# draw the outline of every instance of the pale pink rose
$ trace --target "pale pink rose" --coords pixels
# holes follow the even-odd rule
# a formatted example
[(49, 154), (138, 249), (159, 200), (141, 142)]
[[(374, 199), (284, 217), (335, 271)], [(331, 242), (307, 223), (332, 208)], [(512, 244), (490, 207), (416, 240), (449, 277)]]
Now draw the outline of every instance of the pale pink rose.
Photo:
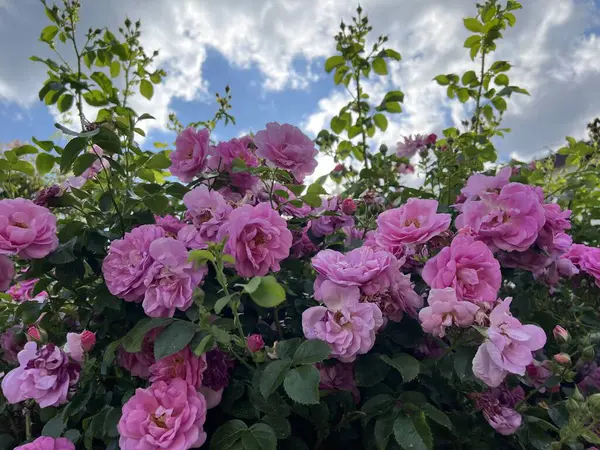
[[(333, 197), (328, 199), (324, 198), (321, 206), (313, 211), (313, 215), (320, 216), (316, 219), (311, 220), (311, 231), (315, 237), (327, 236), (344, 227), (353, 226), (355, 222), (353, 217), (346, 214), (341, 210), (342, 202), (340, 197)], [(335, 215), (324, 215), (325, 212), (333, 212), (338, 213)]]
[(36, 205), (33, 201), (21, 198), (0, 200), (0, 255), (15, 255), (27, 259), (36, 259), (43, 258), (56, 249), (59, 243), (57, 235), (56, 218), (47, 208)]
[(281, 125), (275, 122), (271, 122), (266, 124), (266, 130), (259, 131), (254, 138), (254, 142), (257, 147), (256, 155), (267, 160), (272, 165), (290, 171), (296, 180), (301, 183), (307, 175), (312, 175), (318, 164), (315, 158), (318, 152), (311, 140), (296, 127), (288, 124)]
[(469, 177), (465, 187), (461, 189), (461, 193), (465, 196), (467, 200), (472, 200), (480, 198), (483, 194), (491, 192), (498, 193), (502, 188), (508, 184), (513, 170), (508, 166), (501, 169), (496, 176), (488, 176), (481, 174), (474, 174)]
[(535, 325), (522, 325), (520, 321), (511, 315), (509, 309), (512, 298), (507, 298), (496, 306), (490, 315), (490, 326), (487, 331), (487, 339), (479, 348), (473, 361), (473, 373), (490, 387), (495, 387), (501, 384), (507, 374), (511, 373), (523, 376), (527, 366), (533, 362), (532, 352), (543, 347), (546, 342), (546, 336), (543, 330)]
[(149, 367), (150, 377), (149, 382), (164, 381), (168, 381), (174, 378), (179, 378), (184, 380), (196, 389), (200, 389), (202, 385), (203, 375), (207, 367), (207, 364), (205, 355), (197, 356), (192, 352), (188, 346), (176, 353), (161, 359), (157, 361)]
[(354, 363), (348, 363), (336, 362), (332, 364), (317, 363), (316, 366), (319, 371), (320, 379), (319, 389), (327, 391), (335, 391), (339, 390), (343, 391), (347, 391), (351, 393), (356, 404), (360, 403), (360, 391), (359, 391), (354, 378)]
[(234, 257), (236, 270), (242, 277), (265, 276), (270, 271), (280, 271), (279, 263), (289, 256), (292, 240), (292, 233), (288, 230), (286, 221), (267, 203), (261, 203), (255, 206), (245, 205), (234, 210), (230, 215), (228, 225), (220, 230), (219, 239), (227, 235), (228, 239), (224, 250)]
[(65, 438), (55, 438), (43, 436), (34, 440), (33, 442), (16, 447), (14, 450), (75, 450), (75, 446), (69, 439)]
[(77, 362), (83, 363), (85, 358), (85, 353), (90, 351), (95, 344), (96, 340), (95, 334), (87, 330), (86, 330), (81, 333), (67, 333), (66, 343), (63, 347), (64, 352)]
[(413, 174), (415, 171), (415, 167), (410, 164), (401, 163), (398, 167), (398, 172), (403, 175), (409, 174)]
[(176, 217), (170, 215), (160, 216), (156, 215), (154, 216), (156, 224), (164, 229), (167, 235), (173, 237), (177, 237), (178, 232), (187, 225)]
[(236, 172), (233, 167), (235, 159), (242, 160), (247, 167), (258, 167), (259, 164), (258, 159), (249, 145), (252, 141), (249, 137), (239, 139), (235, 138), (229, 141), (219, 143), (216, 147), (211, 147), (210, 152), (211, 156), (208, 163), (208, 167), (212, 170), (228, 173), (232, 185), (243, 190), (253, 190), (260, 181), (258, 177), (248, 172)]
[(509, 183), (501, 189), (500, 193), (484, 193), (481, 200), (466, 202), (462, 208), (462, 212), (456, 219), (456, 228), (470, 227), (478, 236), (482, 240), (491, 246), (508, 252), (517, 251), (522, 252), (528, 249), (536, 240), (546, 220), (540, 191), (530, 186), (517, 183)]
[(373, 303), (360, 303), (355, 300), (342, 302), (340, 309), (334, 310), (321, 306), (310, 307), (302, 313), (302, 323), (304, 335), (308, 339), (319, 339), (328, 343), (331, 348), (331, 356), (336, 358), (343, 362), (353, 362), (358, 355), (367, 353), (374, 345), (376, 332), (383, 324), (382, 314), (377, 305)]
[(258, 334), (253, 334), (249, 336), (248, 336), (246, 340), (246, 343), (249, 350), (253, 353), (257, 352), (263, 349), (265, 345), (264, 342), (262, 335)]
[(44, 302), (48, 297), (47, 291), (42, 291), (33, 297), (33, 291), (39, 279), (35, 278), (18, 282), (9, 288), (6, 292), (11, 296), (13, 300), (19, 303), (22, 303), (26, 301), (35, 301), (39, 303)]
[(95, 177), (99, 173), (104, 170), (109, 170), (110, 166), (110, 161), (103, 157), (104, 153), (102, 148), (94, 144), (89, 151), (89, 153), (96, 155), (97, 158), (94, 161), (81, 175), (81, 177), (87, 180)]
[(445, 328), (455, 326), (463, 328), (469, 327), (474, 323), (476, 314), (480, 307), (468, 301), (459, 301), (454, 289), (448, 287), (443, 289), (431, 289), (428, 299), (428, 306), (420, 310), (419, 317), (424, 331), (438, 337), (442, 338), (446, 335)]
[(159, 238), (150, 244), (148, 254), (153, 261), (152, 265), (148, 268), (144, 278), (144, 283), (146, 290), (142, 304), (145, 313), (151, 317), (173, 317), (176, 309), (184, 311), (192, 305), (194, 288), (198, 287), (208, 270), (206, 266), (195, 268), (193, 263), (188, 260), (188, 251), (183, 243), (173, 238)]
[(108, 254), (104, 260), (102, 268), (106, 285), (112, 294), (127, 301), (141, 301), (146, 291), (144, 280), (148, 270), (154, 261), (149, 252), (150, 244), (156, 240), (165, 236), (166, 232), (162, 227), (155, 225), (142, 225), (125, 234), (123, 238), (112, 242), (108, 250)]
[(414, 290), (414, 286), (411, 282), (411, 278), (409, 274), (403, 274), (398, 269), (392, 279), (392, 282), (388, 288), (377, 292), (372, 295), (361, 296), (361, 300), (371, 302), (377, 304), (385, 318), (398, 323), (402, 320), (404, 313), (408, 314), (412, 317), (417, 317), (417, 311), (423, 307), (423, 298)]
[(451, 218), (449, 214), (437, 214), (438, 201), (432, 200), (427, 200), (412, 198), (405, 204), (398, 208), (391, 209), (380, 214), (377, 220), (378, 227), (375, 237), (377, 244), (384, 248), (410, 244), (422, 244), (448, 229)]
[(206, 168), (209, 153), (210, 139), (210, 132), (206, 128), (199, 131), (193, 128), (186, 128), (177, 136), (175, 145), (176, 149), (170, 155), (172, 163), (170, 167), (170, 172), (184, 182), (190, 182), (200, 173)]
[(119, 445), (122, 450), (158, 450), (162, 449), (183, 450), (200, 447), (205, 443), (207, 436), (203, 428), (206, 418), (207, 407), (205, 398), (183, 379), (175, 378), (167, 382), (159, 380), (146, 389), (139, 388), (123, 407), (122, 415), (117, 427), (119, 434)]
[(404, 157), (409, 159), (413, 157), (418, 151), (425, 149), (429, 141), (427, 136), (418, 134), (413, 135), (404, 136), (402, 141), (398, 141), (396, 149), (396, 155), (400, 157)]
[(43, 408), (50, 406), (58, 406), (67, 402), (71, 389), (78, 383), (81, 366), (77, 362), (72, 362), (66, 354), (58, 347), (51, 343), (39, 348), (37, 343), (29, 341), (18, 355), (19, 366), (8, 373), (2, 380), (2, 391), (8, 402), (14, 404), (30, 399), (34, 400)]
[(460, 232), (453, 240), (450, 246), (442, 249), (440, 253), (426, 262), (422, 275), (423, 279), (431, 288), (442, 289), (448, 287), (455, 289), (458, 300), (467, 300), (474, 303), (483, 302), (494, 302), (502, 281), (499, 262), (494, 258), (493, 254), (483, 242), (477, 241), (471, 236)]
[(9, 288), (12, 281), (15, 275), (15, 269), (11, 259), (4, 255), (0, 255), (0, 292), (4, 292)]

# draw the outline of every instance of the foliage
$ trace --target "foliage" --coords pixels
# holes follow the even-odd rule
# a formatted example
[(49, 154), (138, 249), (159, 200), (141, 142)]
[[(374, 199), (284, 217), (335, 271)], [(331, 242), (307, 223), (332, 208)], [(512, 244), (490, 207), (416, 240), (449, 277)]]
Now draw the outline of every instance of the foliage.
[[(218, 96), (215, 117), (184, 125), (173, 114), (169, 126), (179, 134), (175, 145), (157, 144), (153, 151), (140, 149), (135, 136), (145, 136), (141, 124), (154, 118), (127, 106), (135, 92), (150, 100), (166, 75), (140, 45), (141, 24), (127, 19), (116, 34), (107, 29), (88, 30), (82, 46), (78, 36), (79, 1), (63, 0), (62, 6), (43, 4), (50, 23), (40, 35), (58, 59), (31, 58), (48, 66), (48, 77), (39, 93), (40, 100), (78, 118), (78, 125), (57, 124), (67, 142), (32, 139), (32, 143), (5, 149), (0, 160), (0, 287), (1, 370), (5, 373), (0, 401), (0, 449), (9, 449), (42, 436), (65, 437), (81, 449), (130, 449), (127, 421), (146, 413), (143, 426), (162, 434), (182, 408), (195, 405), (198, 441), (179, 445), (181, 449), (201, 446), (213, 449), (485, 449), (583, 449), (600, 443), (600, 375), (595, 353), (600, 342), (598, 304), (600, 278), (599, 235), (598, 120), (590, 125), (590, 140), (581, 143), (570, 137), (558, 154), (529, 164), (511, 161), (510, 170), (482, 172), (498, 159), (493, 141), (511, 130), (500, 127), (512, 94), (528, 94), (509, 80), (510, 61), (490, 61), (505, 32), (514, 25), (520, 2), (488, 0), (463, 25), (473, 34), (464, 42), (476, 69), (434, 78), (450, 98), (470, 106), (463, 130), (448, 127), (440, 140), (436, 135), (408, 137), (392, 152), (387, 145), (371, 149), (374, 136), (384, 137), (390, 120), (402, 111), (404, 93), (395, 89), (376, 101), (365, 91), (371, 77), (385, 77), (401, 57), (384, 36), (371, 39), (372, 28), (362, 9), (335, 35), (336, 53), (325, 61), (325, 69), (352, 97), (315, 141), (321, 153), (333, 155), (339, 166), (310, 185), (298, 169), (315, 171), (317, 150), (307, 137), (290, 125), (223, 143), (209, 142), (208, 133), (220, 122), (235, 124), (229, 86)], [(19, 369), (15, 356), (27, 340), (64, 358), (35, 372), (41, 378), (59, 367), (65, 399), (42, 408), (39, 392), (14, 400), (25, 384), (15, 381), (14, 370), (38, 370), (51, 359), (46, 355)], [(31, 257), (19, 236), (38, 226), (21, 211), (6, 213), (16, 197), (31, 198), (58, 223), (39, 228), (40, 246), (59, 239), (42, 257)], [(491, 228), (529, 213), (525, 221), (509, 225), (510, 240), (457, 224), (457, 216), (475, 204), (494, 204), (500, 196), (507, 202), (484, 218)], [(501, 385), (495, 386), (474, 360), (497, 339), (507, 339)], [(179, 401), (177, 408), (146, 410), (138, 395), (160, 395), (166, 384), (182, 378), (189, 391), (173, 390), (160, 401)], [(402, 176), (416, 161), (425, 183), (419, 188), (404, 187)], [(436, 276), (450, 269), (468, 281), (440, 287)], [(439, 263), (456, 247), (468, 253), (466, 260)], [(588, 247), (558, 248), (568, 226), (574, 241)], [(324, 186), (329, 177), (340, 185), (341, 196), (330, 198)], [(172, 175), (184, 165), (195, 164), (190, 182)], [(553, 204), (572, 211), (570, 219), (552, 217)], [(474, 194), (465, 188), (465, 181), (489, 183)], [(436, 300), (457, 309), (432, 313)], [(501, 315), (502, 301), (512, 296), (509, 314)], [(404, 232), (406, 240), (395, 246), (388, 242)], [(506, 185), (523, 191), (502, 197)], [(522, 249), (523, 236), (533, 226), (534, 233)], [(548, 343), (533, 344), (534, 336), (546, 335)], [(549, 231), (554, 247), (542, 242)]]

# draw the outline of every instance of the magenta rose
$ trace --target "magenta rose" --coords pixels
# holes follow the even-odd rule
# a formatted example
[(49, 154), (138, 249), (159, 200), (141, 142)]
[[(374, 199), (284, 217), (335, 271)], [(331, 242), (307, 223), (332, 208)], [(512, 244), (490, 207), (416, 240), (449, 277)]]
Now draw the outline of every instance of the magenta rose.
[(567, 253), (563, 257), (571, 261), (574, 265), (579, 267), (584, 272), (594, 277), (597, 286), (600, 287), (600, 248), (590, 247), (580, 244), (573, 244)]
[(33, 201), (21, 198), (0, 200), (0, 255), (17, 255), (22, 258), (35, 259), (43, 258), (53, 251), (58, 247), (58, 241), (56, 225), (56, 217), (45, 207), (36, 205)]
[(371, 350), (375, 342), (375, 334), (383, 324), (382, 314), (378, 306), (373, 303), (359, 303), (357, 299), (347, 298), (343, 301), (336, 300), (330, 303), (326, 301), (326, 306), (317, 306), (309, 308), (302, 313), (302, 324), (304, 335), (307, 339), (319, 339), (328, 343), (331, 348), (331, 356), (336, 358), (343, 362), (352, 362), (356, 359), (357, 355), (364, 354)]
[(249, 145), (252, 142), (250, 138), (243, 138), (239, 139), (235, 138), (225, 142), (220, 142), (216, 147), (211, 147), (210, 152), (211, 156), (208, 163), (208, 167), (212, 170), (228, 173), (232, 185), (242, 190), (252, 191), (256, 187), (260, 180), (258, 177), (248, 172), (236, 172), (233, 170), (234, 160), (241, 160), (248, 167), (258, 167), (259, 164), (258, 159)]
[(298, 182), (302, 182), (307, 175), (312, 175), (318, 164), (315, 158), (318, 152), (311, 139), (301, 132), (297, 127), (287, 124), (280, 125), (279, 123), (272, 122), (266, 124), (266, 130), (259, 131), (254, 138), (254, 142), (257, 147), (256, 155), (265, 159), (271, 164), (277, 167), (290, 171)]
[(186, 128), (177, 136), (175, 145), (176, 149), (170, 154), (171, 162), (170, 172), (184, 182), (190, 182), (201, 172), (206, 168), (208, 155), (209, 155), (210, 137), (209, 130), (205, 129), (198, 131), (193, 128)]
[(236, 270), (243, 277), (264, 276), (270, 271), (280, 271), (280, 262), (288, 257), (292, 243), (292, 233), (288, 230), (286, 221), (267, 203), (261, 203), (255, 206), (245, 205), (234, 210), (230, 215), (227, 227), (222, 227), (219, 239), (223, 236), (228, 235), (225, 251), (234, 257)]
[(179, 232), (177, 236), (179, 240), (183, 242), (191, 249), (206, 248), (209, 242), (214, 242), (218, 240), (218, 234), (221, 228), (226, 223), (233, 208), (220, 193), (214, 190), (210, 190), (206, 185), (200, 185), (184, 195), (183, 201), (188, 210), (187, 213), (188, 218), (192, 220), (192, 225), (186, 225)]
[(571, 214), (571, 210), (562, 210), (559, 205), (551, 203), (543, 204), (546, 221), (538, 236), (537, 245), (549, 253), (557, 252), (562, 253), (566, 252), (569, 248), (571, 244), (569, 241), (570, 237), (563, 232), (571, 227), (569, 219)]
[(490, 326), (487, 331), (487, 339), (479, 348), (473, 360), (473, 374), (491, 387), (498, 387), (507, 375), (511, 373), (524, 376), (527, 366), (533, 362), (532, 352), (543, 347), (546, 342), (546, 336), (543, 330), (535, 325), (524, 325), (516, 318), (511, 315), (509, 309), (512, 298), (507, 298), (496, 306), (490, 315)]
[(469, 327), (474, 323), (476, 314), (479, 310), (479, 306), (467, 301), (459, 301), (454, 289), (448, 287), (441, 289), (431, 289), (428, 299), (428, 306), (419, 311), (419, 317), (424, 331), (442, 339), (446, 335), (445, 328), (455, 326), (465, 328)]
[(500, 193), (487, 193), (482, 200), (469, 201), (463, 205), (462, 212), (456, 219), (456, 227), (460, 229), (468, 226), (485, 242), (491, 246), (508, 252), (517, 251), (522, 252), (528, 249), (536, 240), (546, 220), (544, 209), (542, 205), (543, 196), (538, 189), (518, 183), (509, 183), (501, 189)]
[(139, 388), (123, 407), (122, 415), (117, 427), (120, 436), (119, 445), (122, 450), (149, 450), (172, 449), (185, 450), (202, 446), (206, 440), (207, 436), (203, 428), (206, 418), (207, 405), (204, 396), (196, 391), (195, 388), (180, 378), (175, 378), (167, 382), (159, 380), (146, 389)]
[(259, 351), (263, 349), (265, 345), (262, 335), (258, 334), (253, 334), (249, 336), (248, 336), (246, 340), (246, 344), (250, 352), (254, 353)]
[(4, 255), (0, 255), (0, 292), (4, 292), (9, 288), (12, 281), (15, 275), (14, 265), (10, 259)]
[(19, 366), (8, 373), (2, 380), (2, 391), (8, 402), (12, 404), (21, 402), (32, 398), (43, 408), (50, 406), (58, 406), (67, 402), (70, 391), (78, 382), (81, 366), (77, 363), (70, 360), (66, 353), (52, 343), (38, 349), (38, 344), (34, 342), (28, 342), (22, 351), (18, 354)]
[(483, 242), (476, 241), (471, 235), (460, 233), (453, 240), (450, 246), (442, 249), (440, 253), (426, 262), (422, 275), (423, 279), (431, 288), (440, 289), (450, 287), (455, 290), (458, 300), (467, 300), (474, 303), (483, 302), (494, 302), (502, 281), (499, 262), (494, 258), (493, 254)]
[(142, 225), (125, 234), (123, 238), (112, 242), (102, 266), (105, 282), (110, 292), (114, 295), (127, 301), (139, 302), (143, 298), (146, 288), (144, 281), (148, 270), (154, 261), (149, 252), (150, 244), (156, 240), (165, 236), (166, 232), (162, 227), (155, 225)]
[(426, 200), (411, 198), (405, 204), (398, 208), (388, 210), (379, 215), (377, 222), (378, 227), (375, 238), (377, 243), (383, 248), (396, 247), (407, 244), (422, 244), (448, 229), (451, 218), (449, 214), (437, 214), (438, 201), (432, 200)]
[(150, 377), (149, 382), (164, 381), (168, 381), (174, 378), (179, 378), (184, 380), (196, 389), (200, 389), (202, 385), (203, 374), (207, 368), (207, 364), (205, 355), (197, 356), (192, 352), (188, 346), (176, 353), (159, 360), (149, 367)]
[(156, 225), (157, 225), (163, 228), (168, 236), (176, 237), (178, 233), (186, 224), (177, 218), (171, 215), (160, 216), (154, 215)]
[(34, 440), (33, 442), (16, 447), (14, 450), (75, 450), (75, 446), (69, 439), (65, 438), (55, 438), (43, 436)]
[(173, 238), (159, 238), (150, 244), (148, 253), (153, 262), (147, 270), (144, 279), (144, 284), (146, 288), (142, 305), (146, 314), (152, 317), (173, 317), (176, 309), (184, 311), (191, 306), (194, 289), (200, 284), (207, 272), (206, 266), (195, 268), (193, 263), (188, 260), (188, 251), (183, 243)]

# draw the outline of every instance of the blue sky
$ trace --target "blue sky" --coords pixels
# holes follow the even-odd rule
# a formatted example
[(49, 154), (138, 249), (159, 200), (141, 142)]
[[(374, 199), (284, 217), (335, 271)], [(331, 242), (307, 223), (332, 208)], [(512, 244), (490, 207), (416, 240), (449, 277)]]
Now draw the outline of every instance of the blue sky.
[[(152, 140), (173, 141), (173, 135), (166, 130), (168, 112), (175, 111), (183, 123), (209, 118), (215, 110), (214, 94), (230, 84), (236, 126), (218, 127), (213, 137), (225, 139), (261, 129), (269, 120), (296, 124), (312, 137), (327, 124), (333, 114), (348, 100), (344, 92), (336, 88), (322, 69), (324, 59), (333, 53), (333, 37), (342, 18), (348, 19), (356, 4), (345, 0), (180, 0), (82, 0), (82, 28), (104, 26), (114, 27), (127, 16), (142, 20), (143, 42), (147, 50), (161, 49), (159, 62), (170, 74), (151, 102), (139, 97), (133, 100), (136, 110), (153, 114), (159, 120), (149, 125), (148, 138), (141, 145), (150, 149)], [(496, 57), (512, 62), (511, 82), (528, 89), (533, 97), (514, 99), (504, 123), (514, 130), (506, 139), (495, 142), (504, 161), (513, 156), (527, 160), (557, 149), (568, 135), (584, 137), (586, 123), (600, 114), (600, 49), (599, 27), (600, 1), (585, 0), (525, 0), (525, 8), (517, 13), (517, 26), (507, 31)], [(363, 0), (362, 6), (369, 15), (376, 34), (389, 34), (391, 46), (402, 53), (404, 60), (391, 66), (388, 80), (375, 79), (366, 86), (375, 99), (387, 90), (400, 88), (406, 93), (405, 114), (394, 117), (387, 132), (372, 142), (373, 147), (383, 142), (393, 146), (404, 134), (438, 132), (459, 122), (470, 114), (460, 103), (447, 101), (443, 90), (430, 80), (439, 73), (463, 72), (474, 67), (462, 45), (467, 33), (462, 26), (462, 18), (474, 12), (474, 0)], [(31, 54), (45, 55), (44, 45), (36, 39), (47, 21), (38, 0), (0, 0), (0, 142), (58, 136), (52, 123), (63, 118), (37, 101), (37, 92), (44, 78), (43, 66), (27, 60)], [(324, 159), (323, 172), (332, 164)]]

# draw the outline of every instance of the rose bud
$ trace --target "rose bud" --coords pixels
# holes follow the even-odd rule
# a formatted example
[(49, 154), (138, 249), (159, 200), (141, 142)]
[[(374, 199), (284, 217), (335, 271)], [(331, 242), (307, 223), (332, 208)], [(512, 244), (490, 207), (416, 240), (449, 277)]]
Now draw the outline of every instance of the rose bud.
[(248, 349), (253, 353), (257, 352), (264, 348), (264, 342), (263, 337), (259, 334), (253, 334), (249, 336), (248, 335), (247, 341), (246, 341)]
[(341, 209), (344, 214), (349, 215), (353, 215), (355, 212), (357, 208), (356, 204), (353, 199), (349, 198), (347, 198), (343, 200)]
[(559, 325), (558, 326), (557, 324), (553, 330), (553, 335), (556, 340), (559, 344), (568, 343), (570, 340), (570, 335), (568, 331)]

